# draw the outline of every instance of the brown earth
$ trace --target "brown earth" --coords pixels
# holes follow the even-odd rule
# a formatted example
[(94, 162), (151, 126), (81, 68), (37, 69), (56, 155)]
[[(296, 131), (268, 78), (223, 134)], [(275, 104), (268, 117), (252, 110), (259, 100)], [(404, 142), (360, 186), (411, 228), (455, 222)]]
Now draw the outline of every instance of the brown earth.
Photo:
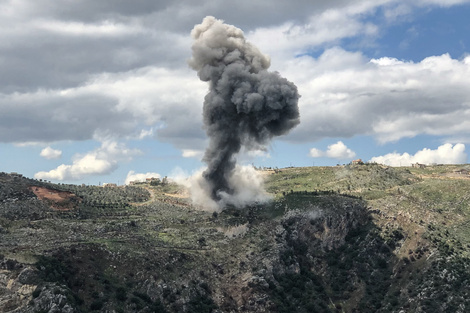
[(79, 203), (83, 200), (81, 198), (70, 192), (64, 191), (60, 191), (44, 187), (36, 186), (30, 186), (29, 189), (41, 200), (46, 201), (50, 204), (52, 209), (63, 211), (68, 211), (73, 209), (75, 203)]

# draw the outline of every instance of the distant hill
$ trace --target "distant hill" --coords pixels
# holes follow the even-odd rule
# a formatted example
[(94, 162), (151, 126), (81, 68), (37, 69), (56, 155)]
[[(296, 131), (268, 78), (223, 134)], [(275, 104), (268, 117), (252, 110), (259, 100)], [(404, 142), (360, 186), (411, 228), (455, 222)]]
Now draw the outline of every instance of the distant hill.
[(229, 208), (220, 213), (204, 212), (193, 207), (183, 187), (174, 184), (113, 187), (81, 186), (43, 182), (13, 174), (0, 173), (0, 312), (283, 312), (470, 312), (470, 165), (440, 165), (417, 168), (406, 167), (394, 168), (373, 164), (331, 167), (286, 168), (264, 171), (267, 191), (275, 195), (272, 202), (239, 209)]

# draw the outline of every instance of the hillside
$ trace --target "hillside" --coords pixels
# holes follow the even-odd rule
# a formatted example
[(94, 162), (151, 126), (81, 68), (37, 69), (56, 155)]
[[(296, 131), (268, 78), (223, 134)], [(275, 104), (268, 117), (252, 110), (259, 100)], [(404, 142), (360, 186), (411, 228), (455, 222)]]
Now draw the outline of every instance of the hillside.
[(470, 178), (468, 165), (453, 165), (422, 168), (392, 168), (370, 164), (350, 166), (295, 168), (265, 171), (266, 189), (275, 197), (271, 203), (238, 209), (227, 209), (220, 213), (205, 212), (192, 207), (184, 188), (173, 184), (107, 188), (46, 183), (14, 175), (0, 173), (0, 312), (341, 312), (468, 312), (470, 308)]

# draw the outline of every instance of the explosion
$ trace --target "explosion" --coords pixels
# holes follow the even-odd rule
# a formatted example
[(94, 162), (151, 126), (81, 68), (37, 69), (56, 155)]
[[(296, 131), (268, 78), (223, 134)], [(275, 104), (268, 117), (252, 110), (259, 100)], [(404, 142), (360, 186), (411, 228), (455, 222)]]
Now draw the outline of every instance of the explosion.
[(192, 47), (192, 57), (188, 64), (196, 71), (200, 79), (209, 83), (209, 91), (204, 100), (203, 113), (204, 127), (210, 141), (202, 160), (208, 165), (202, 176), (205, 180), (200, 187), (208, 192), (210, 198), (221, 205), (229, 201), (230, 196), (236, 196), (243, 189), (238, 184), (242, 181), (247, 184), (246, 180), (240, 180), (237, 174), (236, 157), (242, 147), (247, 150), (264, 149), (273, 137), (283, 135), (299, 124), (298, 94), (296, 86), (275, 72), (266, 71), (270, 65), (269, 57), (263, 54), (253, 45), (246, 41), (242, 30), (210, 16), (205, 18), (201, 24), (195, 26), (191, 33), (194, 40)]

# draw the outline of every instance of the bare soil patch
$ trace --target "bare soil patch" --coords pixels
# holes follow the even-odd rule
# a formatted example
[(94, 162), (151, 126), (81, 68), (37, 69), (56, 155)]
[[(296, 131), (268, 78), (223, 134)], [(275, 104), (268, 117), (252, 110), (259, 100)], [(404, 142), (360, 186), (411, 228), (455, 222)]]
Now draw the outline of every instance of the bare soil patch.
[(41, 200), (46, 201), (50, 204), (53, 209), (63, 211), (68, 211), (74, 209), (75, 205), (81, 202), (82, 200), (81, 198), (70, 192), (64, 191), (60, 191), (44, 187), (36, 186), (29, 186), (30, 190)]

